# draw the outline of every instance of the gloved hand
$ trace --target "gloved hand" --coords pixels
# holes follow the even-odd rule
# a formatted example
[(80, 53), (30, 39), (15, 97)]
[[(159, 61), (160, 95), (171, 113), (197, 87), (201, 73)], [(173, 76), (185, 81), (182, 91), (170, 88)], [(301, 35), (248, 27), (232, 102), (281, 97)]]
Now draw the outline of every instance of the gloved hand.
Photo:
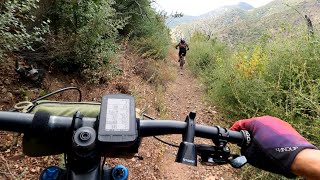
[(288, 123), (277, 118), (269, 116), (264, 116), (262, 117), (257, 117), (249, 119), (241, 120), (235, 122), (231, 128), (231, 130), (239, 131), (240, 130), (246, 130), (251, 133), (252, 141), (250, 146), (241, 149), (241, 153), (245, 156), (250, 164), (258, 168), (271, 172), (283, 175), (290, 178), (296, 177), (291, 171), (291, 166), (297, 154), (304, 149), (308, 148), (315, 149), (317, 148), (311, 144), (304, 138)]

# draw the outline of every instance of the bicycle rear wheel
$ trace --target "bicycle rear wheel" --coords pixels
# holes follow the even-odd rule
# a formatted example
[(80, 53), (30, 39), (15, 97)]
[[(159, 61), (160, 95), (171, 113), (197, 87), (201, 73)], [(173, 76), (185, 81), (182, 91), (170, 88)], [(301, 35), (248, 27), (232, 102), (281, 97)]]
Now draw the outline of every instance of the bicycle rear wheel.
[(184, 56), (180, 56), (180, 62), (179, 60), (180, 64), (180, 68), (182, 69), (185, 63), (185, 59)]

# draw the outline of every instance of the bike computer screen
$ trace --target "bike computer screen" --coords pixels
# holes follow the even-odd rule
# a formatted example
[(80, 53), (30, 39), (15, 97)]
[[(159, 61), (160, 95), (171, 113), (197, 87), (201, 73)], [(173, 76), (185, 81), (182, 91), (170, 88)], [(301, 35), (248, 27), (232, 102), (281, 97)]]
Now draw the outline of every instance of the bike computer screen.
[(134, 99), (132, 96), (121, 94), (114, 95), (109, 95), (103, 96), (102, 101), (100, 112), (98, 132), (98, 141), (101, 143), (106, 143), (112, 146), (117, 147), (129, 146), (135, 143), (138, 137), (137, 123), (135, 115), (135, 104)]

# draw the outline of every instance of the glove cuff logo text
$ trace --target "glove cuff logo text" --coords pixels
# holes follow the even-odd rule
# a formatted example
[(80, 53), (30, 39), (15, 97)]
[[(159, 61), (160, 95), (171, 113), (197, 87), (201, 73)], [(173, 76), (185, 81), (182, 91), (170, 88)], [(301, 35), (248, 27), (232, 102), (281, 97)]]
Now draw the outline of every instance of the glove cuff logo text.
[(284, 147), (280, 148), (277, 148), (275, 149), (276, 151), (281, 153), (284, 152), (292, 152), (297, 150), (299, 148), (297, 147)]

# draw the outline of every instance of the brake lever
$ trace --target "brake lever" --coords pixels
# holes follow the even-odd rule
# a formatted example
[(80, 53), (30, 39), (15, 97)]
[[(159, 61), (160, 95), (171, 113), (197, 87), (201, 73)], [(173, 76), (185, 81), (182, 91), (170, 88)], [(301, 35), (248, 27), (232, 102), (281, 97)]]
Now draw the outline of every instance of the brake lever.
[(247, 160), (245, 156), (233, 155), (232, 159), (229, 160), (229, 164), (234, 168), (240, 168), (244, 166), (247, 162)]

